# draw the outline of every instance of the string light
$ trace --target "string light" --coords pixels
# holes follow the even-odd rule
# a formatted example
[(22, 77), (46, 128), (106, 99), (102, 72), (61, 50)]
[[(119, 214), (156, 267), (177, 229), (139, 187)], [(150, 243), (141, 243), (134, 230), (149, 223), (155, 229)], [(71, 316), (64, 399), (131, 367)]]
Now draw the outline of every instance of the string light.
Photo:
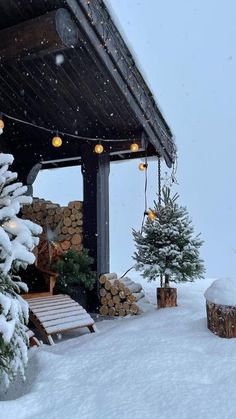
[(103, 144), (98, 143), (100, 144), (96, 144), (94, 148), (94, 152), (97, 154), (101, 154), (103, 152), (104, 148), (102, 145)]
[(147, 215), (149, 221), (153, 221), (154, 220), (156, 216), (154, 212), (155, 211), (149, 210), (147, 211), (145, 211), (145, 215)]
[(135, 152), (138, 151), (139, 147), (137, 143), (133, 142), (130, 146), (130, 148), (131, 152)]
[[(55, 130), (41, 126), (31, 122), (17, 118), (3, 112), (0, 112), (0, 120), (2, 120), (1, 116), (3, 116), (6, 118), (22, 124), (30, 126), (49, 133), (54, 134)], [(57, 130), (57, 135), (60, 136), (60, 135), (76, 139), (93, 142), (97, 142), (96, 143), (100, 141), (105, 142), (109, 142), (114, 141), (114, 138), (101, 138), (87, 137), (69, 133), (63, 131)], [(115, 141), (120, 143), (124, 142), (131, 141), (130, 138), (119, 138), (121, 139), (116, 139)]]
[(145, 171), (143, 170), (147, 169), (148, 165), (144, 163), (140, 163), (138, 166), (138, 167), (140, 171)]
[(3, 120), (2, 119), (2, 113), (0, 113), (0, 136), (3, 132), (4, 126), (5, 125)]
[(62, 144), (62, 140), (61, 137), (60, 137), (57, 135), (52, 138), (52, 143), (53, 147), (58, 148), (59, 146), (60, 148)]

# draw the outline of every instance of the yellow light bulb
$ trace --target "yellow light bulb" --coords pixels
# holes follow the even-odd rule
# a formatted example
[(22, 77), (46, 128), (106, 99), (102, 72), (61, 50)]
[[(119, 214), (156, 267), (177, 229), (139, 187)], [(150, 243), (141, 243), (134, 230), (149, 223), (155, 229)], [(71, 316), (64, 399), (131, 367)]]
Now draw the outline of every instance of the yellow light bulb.
[(94, 152), (98, 154), (101, 154), (103, 152), (104, 148), (101, 144), (96, 144), (94, 148)]
[(144, 163), (140, 163), (138, 167), (140, 171), (144, 171), (147, 167), (148, 166)]
[(52, 138), (52, 143), (53, 147), (57, 148), (61, 146), (62, 144), (62, 139), (58, 136), (56, 136)]
[(1, 118), (0, 121), (0, 129), (4, 129), (4, 122)]
[(134, 152), (138, 151), (139, 147), (137, 143), (135, 143), (135, 142), (131, 144), (130, 147), (131, 152)]
[(148, 217), (149, 221), (153, 221), (155, 218), (155, 213), (151, 210), (149, 210), (148, 213)]

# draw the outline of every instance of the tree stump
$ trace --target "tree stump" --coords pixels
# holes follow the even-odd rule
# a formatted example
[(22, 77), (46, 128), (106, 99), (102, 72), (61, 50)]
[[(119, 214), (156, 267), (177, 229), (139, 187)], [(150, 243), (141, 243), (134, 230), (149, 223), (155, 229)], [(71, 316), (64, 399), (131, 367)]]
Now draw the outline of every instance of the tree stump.
[(158, 309), (168, 307), (176, 307), (177, 305), (177, 289), (175, 288), (166, 288), (158, 287), (157, 290), (157, 307)]
[(223, 338), (236, 338), (236, 307), (224, 305), (216, 304), (207, 301), (206, 303), (207, 319), (207, 323), (208, 329), (216, 335)]

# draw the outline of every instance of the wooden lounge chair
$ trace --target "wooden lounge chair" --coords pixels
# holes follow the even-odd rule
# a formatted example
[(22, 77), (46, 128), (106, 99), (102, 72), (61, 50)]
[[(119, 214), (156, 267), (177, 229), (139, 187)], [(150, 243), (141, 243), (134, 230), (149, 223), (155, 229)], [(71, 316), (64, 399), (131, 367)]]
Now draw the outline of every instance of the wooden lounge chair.
[(96, 331), (93, 318), (86, 312), (86, 310), (75, 301), (67, 295), (59, 294), (60, 295), (55, 295), (43, 297), (26, 299), (29, 305), (30, 319), (31, 321), (38, 330), (46, 342), (53, 346), (54, 342), (52, 336), (53, 334), (62, 333), (76, 328), (87, 327), (92, 332)]
[(41, 270), (45, 276), (48, 287), (48, 292), (42, 292), (23, 294), (22, 297), (29, 303), (29, 316), (30, 320), (40, 333), (43, 338), (48, 344), (53, 345), (54, 343), (52, 336), (53, 334), (62, 333), (76, 328), (87, 327), (92, 332), (96, 332), (94, 321), (84, 308), (67, 295), (60, 294), (56, 295), (53, 295), (53, 291), (56, 281), (57, 274), (49, 271)]

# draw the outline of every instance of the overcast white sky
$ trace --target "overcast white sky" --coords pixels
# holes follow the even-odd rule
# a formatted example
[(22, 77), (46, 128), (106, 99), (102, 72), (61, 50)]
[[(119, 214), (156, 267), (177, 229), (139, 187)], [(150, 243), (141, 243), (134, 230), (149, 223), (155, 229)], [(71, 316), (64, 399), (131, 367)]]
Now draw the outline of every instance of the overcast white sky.
[[(195, 226), (196, 233), (201, 232), (205, 242), (202, 253), (207, 269), (207, 276), (215, 277), (236, 276), (236, 245), (235, 222), (236, 207), (235, 190), (235, 152), (236, 90), (235, 86), (236, 68), (236, 24), (236, 4), (234, 0), (187, 0), (164, 0), (108, 0), (121, 30), (135, 54), (146, 79), (176, 138), (178, 149), (179, 163), (177, 176), (179, 184), (177, 189), (180, 194), (182, 204), (187, 206)], [(110, 179), (111, 213), (111, 270), (121, 272), (132, 264), (133, 243), (131, 229), (140, 227), (143, 211), (143, 174), (137, 170), (137, 162), (112, 166)], [(80, 168), (41, 172), (35, 184), (35, 194), (65, 204), (70, 200), (82, 197)], [(149, 166), (149, 205), (151, 206), (156, 190), (156, 166), (152, 162)], [(72, 188), (70, 179), (78, 177), (78, 189)]]

